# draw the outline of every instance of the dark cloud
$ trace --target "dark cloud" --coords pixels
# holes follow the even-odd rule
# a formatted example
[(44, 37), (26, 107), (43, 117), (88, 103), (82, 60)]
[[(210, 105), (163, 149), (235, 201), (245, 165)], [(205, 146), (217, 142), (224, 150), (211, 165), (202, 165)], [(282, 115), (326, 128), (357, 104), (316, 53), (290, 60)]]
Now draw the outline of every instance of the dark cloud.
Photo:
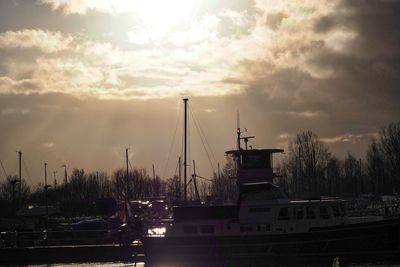
[[(264, 120), (273, 130), (265, 126), (255, 126), (273, 134), (274, 142), (279, 142), (278, 133), (286, 133), (292, 136), (301, 131), (310, 130), (327, 139), (346, 135), (358, 137), (348, 142), (338, 142), (329, 144), (333, 151), (343, 157), (348, 151), (363, 156), (372, 134), (388, 123), (399, 120), (400, 116), (398, 105), (400, 101), (400, 77), (399, 66), (400, 38), (399, 1), (342, 1), (332, 14), (316, 19), (313, 29), (315, 33), (328, 36), (335, 30), (347, 31), (355, 33), (354, 38), (350, 39), (341, 50), (334, 51), (327, 46), (325, 38), (318, 39), (318, 34), (312, 41), (299, 39), (292, 43), (282, 44), (273, 50), (278, 59), (283, 55), (289, 55), (296, 59), (305, 56), (309, 59), (300, 66), (296, 65), (281, 67), (268, 60), (242, 62), (243, 69), (247, 69), (251, 78), (244, 96), (254, 108), (253, 112), (264, 114)], [(317, 72), (328, 73), (326, 76), (318, 77), (309, 72), (309, 68)], [(311, 44), (317, 42), (317, 46)]]
[(273, 30), (277, 30), (279, 27), (283, 19), (287, 17), (287, 15), (286, 14), (282, 12), (277, 12), (279, 13), (271, 13), (267, 15), (266, 23), (268, 27), (272, 29)]
[(329, 15), (321, 18), (317, 20), (314, 28), (318, 32), (325, 32), (334, 29), (341, 29), (355, 31), (358, 35), (351, 44), (352, 53), (358, 54), (363, 57), (387, 57), (399, 55), (400, 51), (400, 20), (397, 18), (400, 13), (400, 1), (388, 1), (382, 0), (378, 1), (370, 0), (347, 1), (342, 0), (338, 6), (336, 11)]
[(226, 78), (221, 81), (222, 83), (233, 84), (245, 84), (245, 81), (241, 79), (232, 77), (227, 77), (229, 78)]
[(324, 16), (316, 20), (314, 27), (315, 32), (320, 33), (322, 33), (327, 32), (335, 27), (336, 22), (333, 18), (328, 16)]

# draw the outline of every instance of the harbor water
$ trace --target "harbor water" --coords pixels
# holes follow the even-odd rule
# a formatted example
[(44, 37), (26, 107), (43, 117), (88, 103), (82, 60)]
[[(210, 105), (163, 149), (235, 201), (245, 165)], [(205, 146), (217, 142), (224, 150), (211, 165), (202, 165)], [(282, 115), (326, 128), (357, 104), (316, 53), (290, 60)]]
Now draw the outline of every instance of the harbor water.
[[(25, 265), (23, 266), (40, 267), (70, 267), (74, 266), (79, 267), (126, 267), (187, 267), (196, 267), (200, 266), (213, 267), (218, 267), (217, 265), (215, 266), (208, 264), (204, 264), (198, 263), (191, 265), (179, 265), (159, 264), (155, 266), (153, 265), (149, 266), (142, 262), (136, 263), (110, 262), (106, 263), (98, 262), (96, 263), (81, 263), (59, 264), (33, 265)], [(332, 263), (324, 262), (308, 264), (295, 264), (297, 263), (289, 264), (271, 264), (267, 263), (260, 265), (255, 266), (244, 263), (240, 267), (325, 267), (323, 266), (332, 267), (369, 267), (400, 267), (400, 263), (387, 262), (369, 263), (361, 263), (363, 264), (351, 263), (347, 264), (339, 261), (338, 263), (333, 260)]]

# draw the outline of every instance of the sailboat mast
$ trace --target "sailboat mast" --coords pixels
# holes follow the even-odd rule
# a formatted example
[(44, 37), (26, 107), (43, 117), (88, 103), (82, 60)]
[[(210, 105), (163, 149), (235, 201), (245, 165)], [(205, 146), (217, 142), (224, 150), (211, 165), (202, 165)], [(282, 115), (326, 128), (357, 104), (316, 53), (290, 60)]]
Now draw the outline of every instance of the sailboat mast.
[(181, 157), (179, 157), (178, 166), (179, 166), (178, 169), (178, 200), (181, 201), (181, 175), (182, 177), (181, 172), (181, 165), (182, 165), (181, 161)]
[(240, 116), (238, 111), (237, 114), (237, 145), (238, 153), (241, 149), (240, 144), (241, 135), (240, 124)]
[(184, 103), (184, 163), (183, 161), (184, 169), (184, 201), (187, 201), (187, 104), (188, 98), (185, 98), (183, 99)]
[(48, 205), (47, 192), (48, 188), (47, 181), (47, 162), (45, 162), (44, 165), (45, 183), (44, 187), (45, 191), (45, 200), (46, 214), (46, 218), (48, 218)]
[(195, 190), (196, 198), (197, 201), (200, 201), (200, 198), (197, 186), (196, 176), (197, 178), (195, 164), (195, 160), (193, 160), (193, 168), (194, 174), (193, 172), (192, 178)]
[(19, 157), (19, 200), (21, 203), (22, 195), (22, 171), (21, 164), (22, 156), (22, 152), (20, 151), (18, 151)]
[(159, 195), (158, 190), (158, 189), (156, 181), (155, 169), (154, 164), (152, 164), (153, 180), (153, 196), (155, 197)]
[(64, 168), (64, 175), (65, 191), (65, 195), (67, 198), (68, 194), (68, 186), (67, 171), (67, 167), (65, 163), (64, 165), (60, 166)]
[(128, 148), (126, 148), (126, 193), (125, 200), (128, 200), (129, 196), (129, 177), (128, 179), (129, 175), (129, 170), (128, 163), (129, 165), (128, 160), (129, 160), (128, 155)]

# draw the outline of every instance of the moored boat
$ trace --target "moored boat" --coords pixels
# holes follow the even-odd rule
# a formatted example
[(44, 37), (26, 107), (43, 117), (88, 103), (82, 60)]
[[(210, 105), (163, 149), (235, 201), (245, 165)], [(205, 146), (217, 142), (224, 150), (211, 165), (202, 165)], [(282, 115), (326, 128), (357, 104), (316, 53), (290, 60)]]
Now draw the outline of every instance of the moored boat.
[[(242, 137), (240, 129), (238, 129), (237, 137), (238, 149), (225, 152), (234, 158), (237, 169), (237, 182), (239, 189), (239, 198), (236, 204), (204, 205), (185, 205), (173, 207), (173, 220), (161, 228), (149, 229), (148, 233), (143, 239), (146, 258), (147, 262), (158, 261), (180, 260), (209, 261), (230, 264), (238, 260), (249, 262), (262, 262), (267, 259), (290, 260), (305, 260), (326, 257), (330, 259), (337, 257), (347, 259), (380, 259), (387, 256), (398, 258), (400, 253), (399, 245), (399, 218), (359, 222), (355, 223), (347, 218), (345, 200), (338, 198), (318, 198), (302, 200), (290, 200), (279, 186), (272, 183), (276, 176), (273, 166), (273, 154), (283, 152), (283, 149), (247, 149), (248, 137)], [(246, 142), (245, 150), (240, 147), (242, 139)]]

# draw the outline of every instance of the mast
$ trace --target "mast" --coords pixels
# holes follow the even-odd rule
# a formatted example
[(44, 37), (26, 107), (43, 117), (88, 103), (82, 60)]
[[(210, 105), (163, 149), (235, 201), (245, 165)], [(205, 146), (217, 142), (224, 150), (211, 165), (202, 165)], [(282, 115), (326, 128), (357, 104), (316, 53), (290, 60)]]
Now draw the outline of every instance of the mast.
[(240, 152), (241, 149), (240, 144), (241, 137), (240, 122), (240, 118), (239, 111), (237, 111), (237, 151), (236, 162), (237, 166), (240, 170), (241, 167)]
[(199, 202), (200, 198), (199, 193), (198, 191), (196, 177), (197, 177), (196, 172), (195, 164), (195, 160), (193, 160), (193, 168), (194, 174), (193, 172), (192, 178), (195, 190), (196, 197), (196, 201), (197, 199)]
[(48, 206), (47, 191), (49, 186), (47, 184), (47, 162), (44, 163), (45, 179), (45, 183), (44, 187), (45, 191), (45, 199), (46, 213), (46, 217), (48, 217)]
[(54, 189), (57, 189), (57, 181), (56, 177), (57, 171), (53, 171), (54, 185)]
[(153, 195), (154, 197), (159, 195), (158, 192), (158, 188), (156, 183), (156, 179), (155, 170), (154, 164), (152, 164), (153, 180)]
[(68, 192), (68, 187), (67, 172), (67, 167), (64, 163), (64, 165), (60, 166), (64, 168), (64, 174), (65, 190), (65, 194), (67, 198)]
[(12, 196), (13, 212), (14, 217), (16, 213), (15, 192), (15, 186), (18, 181), (18, 180), (15, 179), (11, 181), (12, 189)]
[(178, 169), (178, 200), (181, 201), (181, 165), (182, 165), (181, 161), (181, 157), (179, 157), (178, 166), (179, 166)]
[(129, 174), (128, 159), (129, 161), (128, 156), (128, 148), (126, 148), (126, 193), (125, 200), (128, 200), (129, 196), (129, 190), (130, 192), (129, 184), (129, 180), (128, 178)]
[(22, 171), (21, 166), (22, 152), (20, 151), (18, 151), (19, 157), (19, 202), (21, 202), (22, 198)]
[(184, 103), (184, 163), (183, 161), (184, 169), (184, 201), (187, 201), (187, 104), (188, 98), (185, 98), (183, 99)]
[(241, 134), (240, 127), (240, 119), (239, 110), (237, 113), (237, 148), (239, 152), (241, 148), (240, 147), (240, 138)]

